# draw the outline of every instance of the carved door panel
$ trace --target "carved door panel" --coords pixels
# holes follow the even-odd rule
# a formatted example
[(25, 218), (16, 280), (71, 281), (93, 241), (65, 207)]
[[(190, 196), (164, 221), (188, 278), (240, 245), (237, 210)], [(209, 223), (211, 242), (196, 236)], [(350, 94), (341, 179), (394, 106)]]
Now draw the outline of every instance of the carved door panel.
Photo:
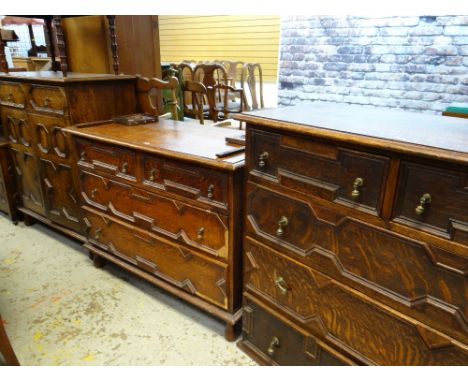
[(46, 206), (47, 210), (47, 217), (51, 220), (59, 224), (69, 228), (82, 234), (83, 230), (81, 211), (78, 201), (77, 193), (73, 184), (72, 170), (70, 165), (56, 163), (46, 159), (41, 158), (40, 163), (41, 173), (44, 186)]
[[(9, 212), (8, 205), (8, 201), (5, 184), (4, 178), (1, 166), (0, 167), (0, 210), (5, 212)], [(2, 159), (1, 156), (0, 154), (0, 159)]]
[(68, 142), (62, 129), (62, 127), (69, 125), (65, 119), (51, 117), (47, 116), (30, 114), (29, 119), (30, 124), (36, 138), (38, 152), (39, 156), (45, 158), (53, 160), (63, 160), (68, 159), (70, 151)]
[(2, 123), (4, 127), (4, 133), (6, 138), (12, 145), (16, 145), (22, 148), (28, 148), (32, 147), (32, 136), (27, 119), (27, 114), (23, 111), (11, 108), (6, 107), (2, 109)]
[(14, 167), (14, 171), (18, 186), (18, 190), (20, 197), (20, 204), (29, 209), (42, 215), (45, 215), (45, 211), (39, 175), (37, 171), (37, 164), (35, 156), (27, 151), (23, 151), (12, 148), (12, 158)]

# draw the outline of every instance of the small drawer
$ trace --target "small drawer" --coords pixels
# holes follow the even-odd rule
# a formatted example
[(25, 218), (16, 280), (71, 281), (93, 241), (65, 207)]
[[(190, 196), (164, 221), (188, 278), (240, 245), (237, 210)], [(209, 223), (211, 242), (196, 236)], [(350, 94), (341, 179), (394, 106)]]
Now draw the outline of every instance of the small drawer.
[(200, 297), (223, 308), (227, 308), (227, 297), (228, 293), (226, 289), (227, 271), (227, 264), (213, 260), (180, 246), (119, 221), (107, 215), (94, 212), (87, 207), (83, 207), (88, 227), (88, 239), (90, 243), (167, 282), (172, 284), (189, 293)]
[(144, 170), (144, 177), (143, 184), (147, 187), (162, 190), (185, 197), (196, 200), (200, 202), (226, 210), (228, 206), (228, 179), (226, 174), (218, 171), (160, 157), (144, 155), (142, 157), (142, 166)]
[(78, 158), (78, 165), (83, 168), (100, 171), (128, 181), (136, 182), (137, 166), (136, 154), (132, 151), (119, 148), (109, 145), (101, 144), (80, 139), (75, 139)]
[(58, 87), (54, 87), (39, 85), (32, 85), (30, 89), (30, 98), (29, 100), (30, 106), (35, 112), (46, 113), (51, 113), (55, 114), (64, 115), (67, 109), (67, 102), (64, 88)]
[(273, 245), (282, 247), (306, 257), (317, 247), (331, 251), (334, 247), (334, 225), (318, 217), (322, 210), (327, 214), (326, 218), (332, 221), (340, 219), (331, 211), (326, 211), (320, 207), (312, 206), (306, 203), (272, 191), (249, 182), (247, 186), (246, 213), (247, 218), (246, 229), (247, 234), (256, 237), (260, 240)]
[(246, 239), (244, 265), (246, 270), (244, 276), (246, 288), (263, 296), (286, 316), (301, 323), (317, 337), (331, 342), (336, 347), (352, 354), (365, 364), (390, 365), (466, 365), (468, 361), (468, 348), (435, 330), (405, 316), (322, 274), (287, 258), (261, 244)]
[(82, 171), (80, 175), (81, 191), (85, 203), (100, 210), (125, 220), (151, 232), (163, 235), (174, 240), (181, 242), (205, 251), (217, 257), (228, 258), (229, 238), (227, 217), (146, 191), (97, 175)]
[(334, 351), (313, 336), (302, 330), (296, 330), (292, 328), (290, 323), (286, 320), (270, 313), (265, 306), (251, 297), (245, 296), (243, 316), (243, 333), (242, 346), (247, 347), (249, 351), (253, 352), (258, 355), (269, 364), (284, 366), (331, 366), (354, 365), (352, 361)]
[(321, 198), (364, 211), (374, 215), (380, 214), (385, 182), (389, 164), (389, 158), (383, 156), (352, 150), (323, 142), (313, 140), (309, 138), (275, 134), (254, 129), (250, 129), (249, 141), (248, 170), (251, 176), (258, 177), (271, 181), (305, 194)]
[(401, 166), (397, 198), (394, 213), (396, 221), (453, 241), (468, 246), (468, 168), (456, 171), (403, 161)]
[(24, 109), (26, 102), (26, 96), (21, 84), (16, 83), (12, 82), (0, 82), (0, 105), (5, 106)]

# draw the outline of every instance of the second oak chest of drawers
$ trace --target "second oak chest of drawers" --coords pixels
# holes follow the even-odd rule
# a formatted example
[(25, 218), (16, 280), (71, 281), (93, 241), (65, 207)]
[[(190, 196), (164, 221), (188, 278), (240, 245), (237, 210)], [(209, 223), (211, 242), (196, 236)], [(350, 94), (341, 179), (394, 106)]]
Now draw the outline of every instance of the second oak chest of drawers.
[[(244, 253), (244, 333), (241, 347), (261, 363), (287, 365), (302, 359), (305, 364), (427, 365), (468, 365), (468, 124), (463, 120), (394, 111), (386, 111), (344, 106), (305, 105), (295, 107), (248, 113), (236, 117), (247, 123), (246, 167), (247, 171)], [(293, 347), (283, 326), (288, 326), (297, 340)], [(307, 347), (312, 342), (314, 351)]]
[[(103, 259), (110, 260), (219, 318), (226, 323), (226, 339), (235, 340), (235, 327), (241, 316), (242, 203), (244, 154), (239, 148), (226, 145), (225, 138), (236, 133), (228, 129), (211, 128), (170, 120), (162, 120), (153, 124), (134, 126), (103, 123), (65, 129), (72, 135), (78, 182), (87, 240), (86, 246), (97, 264)], [(218, 158), (216, 154), (220, 155), (234, 149), (238, 152)]]

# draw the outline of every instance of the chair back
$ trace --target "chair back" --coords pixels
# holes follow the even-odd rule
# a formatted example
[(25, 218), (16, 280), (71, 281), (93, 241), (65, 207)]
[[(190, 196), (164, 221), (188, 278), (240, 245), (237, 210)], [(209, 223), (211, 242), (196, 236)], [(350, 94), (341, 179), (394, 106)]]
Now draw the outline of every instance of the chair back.
[[(235, 88), (225, 83), (218, 82), (214, 85), (208, 89), (208, 97), (211, 111), (213, 110), (212, 116), (214, 123), (222, 119), (228, 119), (232, 113), (241, 113), (243, 110), (243, 99), (242, 95), (243, 91), (241, 88)], [(217, 94), (221, 95), (221, 102), (217, 102)], [(239, 99), (239, 102), (232, 102), (232, 98)]]
[(188, 116), (199, 119), (201, 124), (204, 124), (204, 108), (205, 100), (208, 94), (205, 86), (201, 82), (190, 80), (186, 80), (183, 87), (184, 97), (184, 116)]
[(263, 91), (263, 77), (262, 72), (261, 65), (257, 63), (248, 63), (244, 65), (242, 72), (241, 85), (244, 92), (244, 101), (246, 109), (249, 110), (264, 108)]
[(178, 120), (178, 104), (176, 91), (179, 83), (178, 79), (175, 77), (171, 77), (166, 81), (156, 78), (149, 78), (137, 76), (137, 88), (136, 86), (138, 107), (140, 111), (163, 117), (170, 115), (174, 120)]

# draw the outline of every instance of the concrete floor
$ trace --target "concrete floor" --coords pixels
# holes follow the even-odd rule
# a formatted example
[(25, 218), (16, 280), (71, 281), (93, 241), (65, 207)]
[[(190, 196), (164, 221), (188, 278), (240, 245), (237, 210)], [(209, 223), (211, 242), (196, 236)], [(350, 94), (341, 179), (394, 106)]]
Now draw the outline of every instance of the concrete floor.
[(223, 337), (224, 324), (153, 286), (110, 264), (101, 269), (94, 268), (85, 251), (79, 244), (57, 233), (38, 223), (28, 228), (21, 223), (16, 227), (0, 212), (0, 311), (6, 323), (5, 327), (20, 363), (24, 365), (256, 365), (233, 344), (228, 342)]

